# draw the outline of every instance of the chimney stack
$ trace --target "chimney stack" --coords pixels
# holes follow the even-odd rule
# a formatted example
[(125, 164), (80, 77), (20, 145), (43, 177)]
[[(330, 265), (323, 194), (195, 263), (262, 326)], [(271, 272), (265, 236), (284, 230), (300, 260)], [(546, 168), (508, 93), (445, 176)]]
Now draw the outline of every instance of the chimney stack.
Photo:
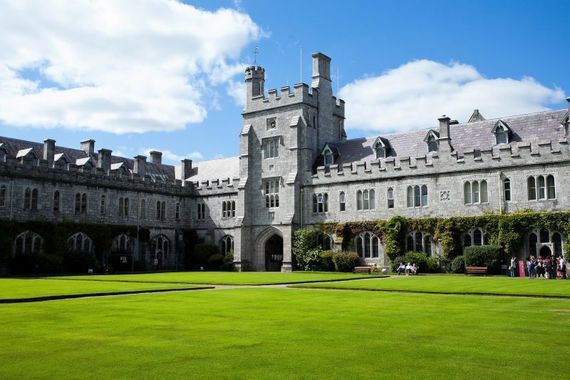
[(133, 169), (133, 173), (138, 175), (144, 177), (146, 173), (146, 156), (142, 155), (138, 155), (134, 157)]
[(191, 177), (192, 169), (192, 160), (190, 159), (184, 159), (182, 160), (181, 161), (181, 174), (182, 178), (181, 178), (183, 182), (190, 177)]
[(443, 115), (438, 119), (439, 121), (439, 136), (440, 140), (445, 139), (449, 139), (450, 137), (450, 118), (445, 115)]
[(162, 164), (162, 152), (158, 151), (151, 151), (150, 153), (151, 159), (151, 163), (156, 164)]
[(94, 154), (95, 150), (95, 140), (91, 139), (89, 139), (80, 142), (80, 149), (85, 152), (88, 156), (92, 156)]
[(55, 146), (55, 140), (51, 139), (46, 139), (45, 141), (44, 139), (43, 154), (43, 160), (47, 160), (49, 164), (53, 163), (54, 158)]
[(110, 172), (111, 162), (111, 157), (112, 151), (108, 149), (101, 149), (98, 151), (98, 155), (97, 168), (101, 169), (106, 173)]
[(331, 95), (332, 93), (331, 79), (330, 72), (330, 66), (331, 58), (322, 53), (318, 52), (312, 54), (312, 87), (322, 89), (323, 85), (331, 87)]

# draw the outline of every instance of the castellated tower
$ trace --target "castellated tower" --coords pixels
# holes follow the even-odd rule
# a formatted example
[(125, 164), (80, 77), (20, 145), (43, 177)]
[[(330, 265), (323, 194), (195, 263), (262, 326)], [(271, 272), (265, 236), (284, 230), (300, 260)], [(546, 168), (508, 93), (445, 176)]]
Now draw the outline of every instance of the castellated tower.
[(302, 197), (301, 184), (325, 144), (340, 142), (344, 137), (344, 102), (333, 97), (330, 73), (330, 58), (321, 53), (314, 53), (313, 59), (312, 85), (296, 84), (293, 89), (285, 87), (264, 92), (265, 70), (258, 66), (248, 67), (245, 72), (246, 94), (246, 105), (243, 115), (243, 126), (240, 138), (240, 169), (239, 204), (244, 205), (242, 232), (239, 247), (242, 267), (260, 270), (291, 270), (291, 239), (294, 228), (302, 224)]

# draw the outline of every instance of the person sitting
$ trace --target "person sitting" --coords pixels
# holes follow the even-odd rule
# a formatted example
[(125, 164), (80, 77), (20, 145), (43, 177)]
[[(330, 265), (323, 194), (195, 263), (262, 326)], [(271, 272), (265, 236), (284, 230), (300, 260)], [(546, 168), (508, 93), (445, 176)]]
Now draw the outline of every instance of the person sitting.
[(406, 274), (410, 274), (412, 270), (412, 267), (410, 263), (407, 263), (407, 264), (405, 268), (405, 272)]
[(411, 269), (411, 273), (414, 275), (418, 274), (417, 273), (417, 269), (418, 269), (415, 263), (413, 263)]
[(405, 273), (406, 269), (406, 266), (401, 262), (400, 262), (398, 267), (397, 270), (397, 274), (399, 275)]

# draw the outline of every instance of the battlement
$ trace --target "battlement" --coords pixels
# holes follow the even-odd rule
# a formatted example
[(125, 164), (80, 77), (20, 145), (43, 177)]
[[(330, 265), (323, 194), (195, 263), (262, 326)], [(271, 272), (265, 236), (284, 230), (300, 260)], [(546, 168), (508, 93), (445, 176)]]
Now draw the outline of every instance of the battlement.
[(487, 171), (536, 165), (546, 165), (553, 163), (570, 162), (570, 146), (567, 139), (562, 139), (555, 141), (537, 141), (530, 143), (526, 143), (495, 146), (490, 149), (461, 152), (454, 151), (450, 154), (439, 154), (435, 152), (416, 157), (390, 157), (373, 161), (364, 161), (317, 167), (316, 173), (311, 173), (305, 179), (306, 185), (315, 184), (330, 184), (334, 183), (409, 177), (460, 172), (478, 171), (483, 170)]
[(196, 196), (205, 196), (218, 195), (232, 193), (237, 193), (240, 181), (240, 178), (225, 178), (223, 179), (215, 179), (192, 182), (191, 183)]
[(289, 86), (285, 86), (280, 89), (270, 89), (267, 93), (267, 97), (264, 93), (247, 100), (246, 108), (244, 113), (258, 112), (278, 107), (283, 107), (298, 104), (308, 104), (315, 107), (317, 106), (317, 100), (313, 93), (311, 88), (305, 83), (294, 84), (292, 91)]

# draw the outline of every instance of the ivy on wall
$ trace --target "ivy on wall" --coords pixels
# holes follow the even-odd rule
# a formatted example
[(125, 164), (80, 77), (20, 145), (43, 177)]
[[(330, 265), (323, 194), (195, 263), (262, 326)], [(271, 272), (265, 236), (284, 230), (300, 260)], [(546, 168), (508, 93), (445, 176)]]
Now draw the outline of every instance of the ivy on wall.
[(317, 227), (325, 233), (333, 234), (342, 239), (342, 250), (351, 250), (350, 244), (359, 233), (366, 231), (375, 233), (381, 240), (384, 245), (387, 256), (392, 259), (405, 253), (405, 245), (406, 237), (410, 232), (419, 231), (431, 234), (434, 241), (440, 244), (444, 257), (453, 258), (462, 254), (462, 234), (476, 228), (481, 228), (486, 232), (490, 244), (500, 246), (509, 255), (517, 255), (522, 247), (526, 238), (531, 231), (541, 229), (562, 233), (564, 237), (564, 252), (570, 252), (570, 212), (544, 212), (522, 211), (509, 214), (486, 214), (479, 216), (439, 218), (422, 218), (416, 219), (396, 216), (388, 220), (339, 223), (324, 223)]

